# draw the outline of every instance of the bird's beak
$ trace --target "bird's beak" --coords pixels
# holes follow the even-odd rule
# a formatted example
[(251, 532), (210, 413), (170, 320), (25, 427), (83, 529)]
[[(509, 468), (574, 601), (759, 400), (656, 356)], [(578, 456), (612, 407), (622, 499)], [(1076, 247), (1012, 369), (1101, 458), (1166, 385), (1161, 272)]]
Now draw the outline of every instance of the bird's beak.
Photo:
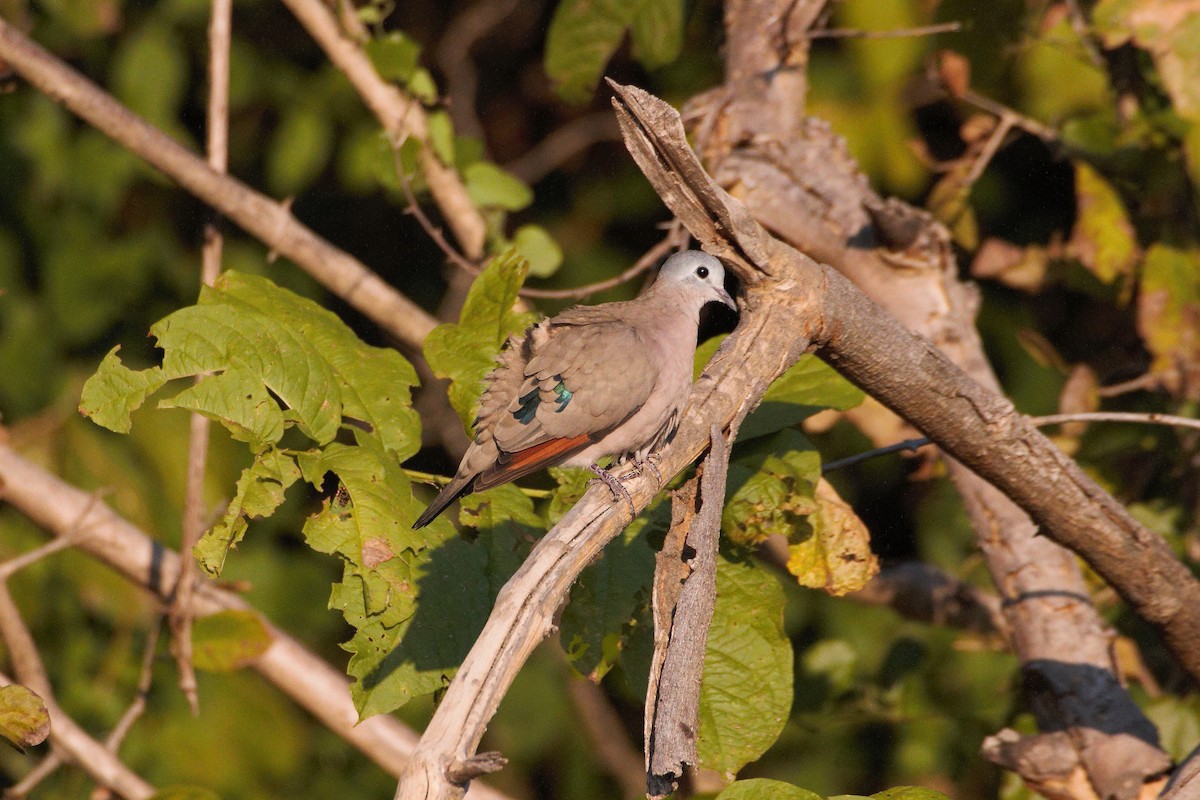
[(735, 301), (727, 291), (722, 287), (716, 287), (717, 298), (725, 305), (734, 311), (739, 311)]

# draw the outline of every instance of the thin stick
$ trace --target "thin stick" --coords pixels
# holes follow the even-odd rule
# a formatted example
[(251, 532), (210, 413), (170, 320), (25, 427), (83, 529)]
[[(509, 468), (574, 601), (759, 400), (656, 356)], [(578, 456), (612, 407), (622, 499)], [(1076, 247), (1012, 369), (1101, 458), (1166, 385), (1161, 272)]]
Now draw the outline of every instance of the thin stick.
[(676, 219), (666, 236), (649, 250), (630, 267), (614, 277), (588, 285), (567, 289), (550, 289), (522, 288), (520, 292), (521, 296), (542, 299), (583, 299), (629, 281), (644, 273), (676, 247), (682, 239), (682, 227)]
[[(1157, 413), (1117, 412), (1081, 412), (1028, 418), (1029, 422), (1037, 427), (1041, 427), (1074, 422), (1120, 422), (1178, 427), (1200, 430), (1200, 419)], [(822, 474), (840, 469), (868, 459), (901, 451), (913, 451), (933, 443), (927, 438), (915, 438), (850, 456), (826, 463), (822, 467)]]
[(962, 95), (965, 101), (999, 118), (1010, 117), (1015, 125), (1040, 138), (1047, 143), (1061, 143), (1058, 132), (1046, 125), (972, 90), (968, 90)]
[(846, 39), (850, 38), (867, 39), (881, 39), (917, 37), (952, 32), (960, 32), (963, 26), (961, 22), (954, 21), (910, 28), (885, 30), (866, 30), (837, 28), (809, 31), (808, 39)]
[(118, 752), (121, 744), (134, 724), (144, 712), (153, 679), (153, 667), (161, 630), (162, 616), (158, 615), (148, 631), (146, 643), (144, 647), (140, 672), (134, 699), (104, 742), (106, 748), (115, 754)]
[[(210, 419), (198, 413), (193, 413), (190, 422), (187, 474), (180, 551), (185, 555), (169, 611), (174, 654), (180, 673), (179, 683), (194, 717), (199, 715), (198, 688), (192, 659), (191, 618), (190, 610), (196, 577), (196, 561), (189, 556), (204, 529), (203, 491), (210, 431)], [(208, 162), (215, 172), (227, 173), (228, 137), (228, 103), (232, 0), (212, 0), (209, 34), (209, 95), (207, 113), (207, 138)], [(223, 237), (216, 223), (211, 221), (205, 225), (205, 240), (202, 256), (201, 282), (211, 287), (221, 271)], [(197, 384), (205, 378), (198, 374), (194, 379)]]
[(56, 752), (52, 751), (47, 755), (28, 773), (17, 783), (0, 793), (4, 800), (23, 800), (44, 780), (52, 774), (65, 763), (63, 758)]

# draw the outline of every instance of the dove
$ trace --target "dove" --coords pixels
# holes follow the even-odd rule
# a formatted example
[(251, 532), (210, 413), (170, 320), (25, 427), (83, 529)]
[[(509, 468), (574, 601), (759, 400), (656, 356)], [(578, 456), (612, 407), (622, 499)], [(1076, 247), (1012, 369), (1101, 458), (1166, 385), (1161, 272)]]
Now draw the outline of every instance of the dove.
[(572, 308), (530, 327), (523, 335), (510, 337), (487, 378), (474, 426), (476, 432), (454, 476), (412, 526), (416, 530), (428, 524), (456, 499), (473, 492), (495, 487), (551, 465), (587, 467), (632, 507), (632, 501), (617, 477), (599, 465), (601, 459), (613, 457), (612, 466), (632, 464), (624, 479), (639, 474), (647, 465), (657, 475), (652, 456), (673, 437), (691, 388), (700, 310), (710, 302), (720, 302), (737, 311), (736, 303), (723, 287), (724, 269), (719, 259), (700, 251), (683, 251), (666, 259), (654, 284), (633, 300)]

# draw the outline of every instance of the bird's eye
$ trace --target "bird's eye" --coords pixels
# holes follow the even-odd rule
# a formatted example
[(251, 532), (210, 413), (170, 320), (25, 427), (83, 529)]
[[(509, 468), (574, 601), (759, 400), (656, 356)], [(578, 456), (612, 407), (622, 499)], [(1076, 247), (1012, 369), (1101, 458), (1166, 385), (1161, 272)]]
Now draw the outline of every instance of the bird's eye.
[(709, 271), (707, 267), (701, 266), (696, 270), (696, 274), (699, 278), (704, 279), (708, 277)]

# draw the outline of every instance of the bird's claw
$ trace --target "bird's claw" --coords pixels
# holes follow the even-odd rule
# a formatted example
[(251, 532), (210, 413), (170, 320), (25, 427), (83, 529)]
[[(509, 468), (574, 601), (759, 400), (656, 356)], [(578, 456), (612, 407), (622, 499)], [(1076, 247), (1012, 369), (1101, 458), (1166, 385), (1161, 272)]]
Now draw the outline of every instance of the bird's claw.
[(596, 474), (599, 481), (602, 482), (612, 491), (614, 498), (623, 499), (628, 506), (630, 512), (631, 518), (636, 517), (637, 513), (632, 499), (628, 491), (620, 481), (626, 476), (619, 478), (607, 470), (597, 465), (592, 465), (588, 469)]
[(657, 454), (648, 454), (646, 459), (640, 462), (635, 462), (632, 468), (621, 475), (620, 480), (624, 481), (640, 476), (647, 468), (655, 478), (660, 488), (663, 484), (663, 477), (656, 463), (661, 460)]

